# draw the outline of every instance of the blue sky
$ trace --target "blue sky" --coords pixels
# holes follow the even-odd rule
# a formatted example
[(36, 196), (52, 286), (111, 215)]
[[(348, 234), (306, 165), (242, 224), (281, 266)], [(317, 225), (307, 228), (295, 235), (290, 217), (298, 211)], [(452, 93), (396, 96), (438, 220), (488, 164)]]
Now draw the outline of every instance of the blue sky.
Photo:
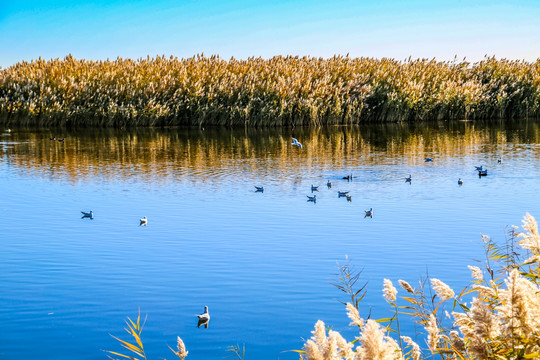
[(109, 0), (105, 1), (36, 1), (0, 0), (0, 66), (6, 67), (22, 60), (63, 57), (70, 53), (77, 58), (100, 59), (123, 57), (135, 58), (158, 55), (189, 57), (202, 52), (206, 55), (219, 54), (222, 58), (257, 56), (267, 57), (290, 54), (329, 57), (335, 54), (350, 54), (350, 56), (389, 57), (400, 59), (425, 57), (446, 60), (465, 57), (470, 61), (480, 60), (487, 54), (501, 58), (535, 60), (540, 57), (540, 1), (457, 0), (435, 1), (409, 0), (351, 1), (347, 0), (307, 1), (300, 0), (278, 1), (215, 1), (211, 0), (191, 1), (140, 0), (130, 1)]

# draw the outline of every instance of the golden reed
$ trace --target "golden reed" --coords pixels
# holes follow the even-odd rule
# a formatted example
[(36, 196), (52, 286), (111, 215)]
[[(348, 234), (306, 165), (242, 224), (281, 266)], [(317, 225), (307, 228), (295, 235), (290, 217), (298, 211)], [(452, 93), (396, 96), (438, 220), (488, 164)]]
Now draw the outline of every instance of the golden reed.
[(400, 61), (394, 59), (352, 58), (341, 56), (325, 58), (278, 56), (269, 59), (257, 58), (223, 60), (218, 56), (207, 57), (200, 55), (185, 59), (158, 57), (133, 60), (119, 58), (112, 61), (93, 61), (75, 58), (70, 55), (62, 59), (23, 61), (0, 71), (0, 123), (11, 125), (125, 127), (130, 126), (312, 126), (397, 121), (530, 118), (538, 118), (540, 114), (540, 60), (529, 62), (490, 58), (472, 64), (464, 60), (446, 62), (424, 59)]

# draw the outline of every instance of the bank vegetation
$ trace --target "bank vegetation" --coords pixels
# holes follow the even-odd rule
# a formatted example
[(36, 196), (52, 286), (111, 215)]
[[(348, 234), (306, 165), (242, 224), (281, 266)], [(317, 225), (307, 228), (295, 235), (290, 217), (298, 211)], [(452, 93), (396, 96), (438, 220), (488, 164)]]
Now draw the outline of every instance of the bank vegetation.
[(269, 59), (257, 58), (223, 60), (218, 56), (207, 57), (200, 55), (185, 59), (163, 57), (98, 61), (76, 59), (70, 55), (62, 59), (24, 61), (0, 70), (0, 122), (9, 125), (126, 127), (131, 126), (317, 126), (400, 121), (500, 119), (540, 117), (540, 59), (534, 62), (487, 58), (480, 62), (454, 61), (447, 62), (425, 59), (399, 61), (394, 59), (352, 58), (345, 56), (326, 58), (278, 56)]

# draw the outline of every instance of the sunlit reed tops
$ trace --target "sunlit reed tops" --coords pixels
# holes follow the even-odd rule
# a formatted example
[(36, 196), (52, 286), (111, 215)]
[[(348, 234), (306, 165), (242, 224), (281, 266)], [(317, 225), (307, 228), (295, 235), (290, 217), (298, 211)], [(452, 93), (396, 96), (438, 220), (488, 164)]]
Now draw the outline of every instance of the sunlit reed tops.
[(202, 126), (208, 125), (287, 126), (347, 124), (406, 120), (477, 119), (535, 117), (540, 116), (540, 59), (533, 63), (491, 58), (472, 64), (465, 61), (441, 62), (426, 59), (401, 61), (391, 59), (353, 58), (337, 56), (328, 59), (307, 57), (277, 56), (269, 59), (255, 58), (241, 60), (199, 56), (183, 59), (159, 57), (134, 60), (124, 59), (101, 61), (77, 60), (70, 55), (63, 59), (41, 60), (19, 63), (0, 71), (0, 119), (5, 123), (15, 124), (105, 126), (159, 125)]

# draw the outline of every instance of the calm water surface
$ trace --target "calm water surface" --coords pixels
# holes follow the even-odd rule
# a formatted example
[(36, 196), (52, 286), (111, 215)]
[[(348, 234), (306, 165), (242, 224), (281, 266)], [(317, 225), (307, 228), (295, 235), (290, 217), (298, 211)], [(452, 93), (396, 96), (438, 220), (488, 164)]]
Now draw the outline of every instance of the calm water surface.
[[(352, 340), (355, 333), (339, 300), (347, 298), (329, 283), (336, 281), (337, 263), (344, 264), (346, 255), (369, 284), (361, 315), (388, 316), (381, 290), (383, 278), (408, 280), (413, 286), (428, 273), (461, 290), (471, 276), (466, 266), (483, 257), (481, 232), (503, 242), (509, 225), (519, 225), (526, 211), (540, 217), (540, 127), (532, 121), (509, 124), (447, 123), (420, 125), (385, 125), (317, 130), (227, 130), (145, 129), (125, 131), (61, 130), (15, 130), (0, 137), (0, 359), (106, 359), (105, 350), (122, 350), (111, 334), (127, 339), (123, 330), (125, 317), (136, 318), (138, 310), (149, 316), (142, 336), (149, 359), (174, 358), (167, 345), (174, 347), (177, 334), (184, 339), (191, 359), (222, 359), (229, 345), (246, 344), (247, 359), (298, 359), (297, 354), (286, 350), (300, 349), (319, 318)], [(208, 328), (197, 328), (196, 314), (201, 312), (207, 304), (212, 317)], [(316, 204), (306, 201), (312, 184), (320, 186)], [(486, 165), (490, 175), (479, 179), (473, 166)], [(352, 202), (337, 197), (337, 190), (350, 191)], [(80, 218), (80, 211), (94, 210), (94, 220)], [(304, 144), (304, 150), (290, 145), (291, 134)], [(374, 208), (374, 218), (364, 218), (364, 209)], [(148, 227), (139, 226), (139, 217), (148, 216)], [(48, 140), (52, 135), (65, 139), (64, 143)], [(264, 193), (254, 192), (254, 186), (264, 186)], [(341, 179), (352, 172), (353, 182)], [(425, 163), (423, 157), (434, 157), (434, 162)], [(411, 185), (403, 180), (411, 173)], [(413, 332), (412, 324), (404, 329)]]

